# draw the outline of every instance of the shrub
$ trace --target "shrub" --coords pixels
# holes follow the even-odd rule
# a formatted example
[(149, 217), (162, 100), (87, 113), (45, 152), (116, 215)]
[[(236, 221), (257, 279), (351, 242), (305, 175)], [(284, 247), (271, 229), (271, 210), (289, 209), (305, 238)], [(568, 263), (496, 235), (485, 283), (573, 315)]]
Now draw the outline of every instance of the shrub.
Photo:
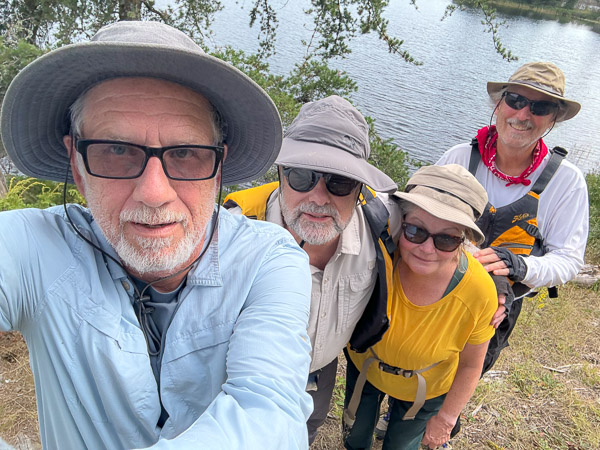
[[(46, 208), (64, 203), (63, 202), (63, 183), (60, 183), (19, 176), (15, 176), (7, 178), (8, 190), (7, 194), (4, 198), (0, 198), (0, 211), (2, 211), (25, 208)], [(69, 203), (77, 203), (85, 205), (85, 200), (74, 185), (67, 185), (66, 201)]]
[(600, 263), (600, 173), (590, 173), (586, 175), (586, 179), (588, 187), (590, 210), (590, 228), (587, 249), (586, 261), (590, 263), (596, 264)]

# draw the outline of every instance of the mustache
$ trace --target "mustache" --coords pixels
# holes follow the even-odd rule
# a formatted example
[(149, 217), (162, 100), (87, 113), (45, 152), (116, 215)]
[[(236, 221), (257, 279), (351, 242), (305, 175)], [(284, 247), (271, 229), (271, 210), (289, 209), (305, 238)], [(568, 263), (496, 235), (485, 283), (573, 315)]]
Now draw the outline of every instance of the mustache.
[(508, 124), (514, 125), (518, 125), (522, 127), (533, 128), (533, 123), (529, 120), (528, 119), (524, 120), (520, 120), (516, 118), (513, 117), (506, 120)]
[(336, 208), (330, 205), (324, 205), (320, 206), (313, 203), (301, 203), (297, 208), (298, 213), (306, 213), (326, 215), (330, 216), (337, 221), (339, 218), (339, 214)]
[(149, 225), (155, 225), (180, 222), (185, 226), (187, 226), (188, 218), (184, 213), (173, 211), (165, 207), (154, 208), (144, 205), (134, 209), (122, 211), (119, 216), (121, 224), (128, 222), (132, 222)]

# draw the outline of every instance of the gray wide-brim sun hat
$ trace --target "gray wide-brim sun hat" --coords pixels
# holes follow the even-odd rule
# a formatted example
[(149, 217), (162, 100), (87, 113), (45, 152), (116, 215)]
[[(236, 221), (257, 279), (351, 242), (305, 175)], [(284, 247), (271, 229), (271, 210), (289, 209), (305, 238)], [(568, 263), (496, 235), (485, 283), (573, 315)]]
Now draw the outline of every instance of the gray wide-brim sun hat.
[(563, 72), (555, 64), (548, 62), (533, 62), (522, 65), (510, 78), (508, 82), (487, 82), (487, 92), (491, 96), (504, 92), (510, 86), (521, 86), (547, 95), (557, 100), (559, 104), (559, 113), (556, 119), (557, 122), (565, 121), (571, 119), (579, 112), (581, 106), (578, 102), (565, 98), (565, 78)]
[(225, 139), (228, 150), (222, 173), (223, 184), (237, 184), (255, 179), (265, 173), (275, 160), (281, 146), (282, 132), (280, 117), (271, 99), (254, 81), (230, 64), (206, 54), (195, 42), (179, 30), (158, 22), (123, 21), (104, 27), (88, 42), (73, 44), (55, 50), (37, 59), (22, 70), (14, 79), (6, 92), (1, 111), (1, 129), (3, 143), (10, 157), (20, 171), (30, 176), (64, 182), (68, 161), (67, 152), (63, 144), (63, 136), (68, 134), (70, 129), (69, 108), (79, 96), (94, 85), (108, 79), (122, 77), (151, 77), (179, 84), (203, 95), (220, 114), (226, 124)]
[(468, 170), (456, 163), (442, 166), (433, 165), (420, 168), (415, 173), (408, 181), (405, 192), (396, 192), (394, 196), (409, 202), (424, 210), (435, 217), (463, 226), (471, 230), (477, 244), (481, 243), (484, 239), (484, 235), (475, 222), (485, 210), (489, 198), (484, 188)]
[(334, 95), (317, 101), (304, 104), (298, 115), (285, 132), (281, 150), (275, 164), (288, 167), (301, 168), (340, 175), (359, 181), (377, 191), (391, 193), (397, 191), (397, 185), (391, 178), (368, 162), (370, 153), (369, 134), (369, 127), (361, 113), (350, 103), (341, 97)]

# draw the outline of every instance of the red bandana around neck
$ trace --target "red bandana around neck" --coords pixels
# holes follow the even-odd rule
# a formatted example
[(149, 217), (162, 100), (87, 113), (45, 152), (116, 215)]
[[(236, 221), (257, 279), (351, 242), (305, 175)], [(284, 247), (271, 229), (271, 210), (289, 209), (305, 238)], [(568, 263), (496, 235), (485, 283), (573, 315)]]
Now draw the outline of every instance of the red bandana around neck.
[(495, 163), (496, 155), (496, 147), (498, 136), (495, 125), (482, 127), (477, 133), (477, 138), (479, 149), (483, 163), (494, 175), (503, 180), (508, 182), (506, 186), (514, 184), (522, 184), (528, 187), (532, 181), (526, 178), (537, 169), (548, 152), (548, 148), (541, 138), (540, 138), (533, 151), (532, 163), (525, 169), (521, 175), (517, 177), (506, 175), (497, 168)]

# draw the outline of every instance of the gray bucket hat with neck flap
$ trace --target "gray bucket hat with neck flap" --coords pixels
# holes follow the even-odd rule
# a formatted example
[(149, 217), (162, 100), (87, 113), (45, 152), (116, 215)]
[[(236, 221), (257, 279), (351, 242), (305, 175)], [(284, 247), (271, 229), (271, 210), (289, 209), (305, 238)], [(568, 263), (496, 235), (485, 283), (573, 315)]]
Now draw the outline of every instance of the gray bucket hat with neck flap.
[(391, 178), (368, 162), (370, 154), (369, 127), (361, 113), (350, 103), (341, 97), (335, 95), (303, 105), (298, 115), (285, 132), (281, 151), (276, 161), (276, 165), (314, 170), (320, 172), (341, 175), (356, 180), (380, 192), (393, 192), (397, 190), (397, 185)]

